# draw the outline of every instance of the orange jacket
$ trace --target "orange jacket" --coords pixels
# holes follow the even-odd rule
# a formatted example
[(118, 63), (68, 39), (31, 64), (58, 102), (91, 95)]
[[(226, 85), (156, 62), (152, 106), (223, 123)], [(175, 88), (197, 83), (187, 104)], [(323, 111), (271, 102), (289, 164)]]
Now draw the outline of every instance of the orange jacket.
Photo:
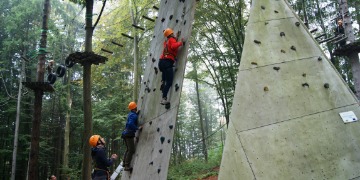
[(164, 42), (164, 47), (163, 52), (160, 57), (160, 59), (170, 59), (174, 61), (175, 61), (176, 56), (178, 51), (178, 48), (184, 44), (180, 41), (181, 42), (177, 42), (177, 40), (173, 37), (171, 37), (167, 39), (168, 40)]

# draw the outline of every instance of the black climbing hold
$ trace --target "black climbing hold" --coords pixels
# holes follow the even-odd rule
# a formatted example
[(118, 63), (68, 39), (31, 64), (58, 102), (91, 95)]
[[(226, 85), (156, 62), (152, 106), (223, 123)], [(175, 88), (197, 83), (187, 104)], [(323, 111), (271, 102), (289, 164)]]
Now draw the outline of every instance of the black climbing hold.
[(302, 76), (305, 77), (306, 77), (306, 73), (303, 73)]
[(322, 57), (320, 57), (319, 56), (318, 61), (322, 61)]
[(261, 44), (261, 42), (257, 40), (254, 40), (254, 43), (259, 44)]
[(144, 81), (144, 84), (146, 84), (146, 81)]
[(170, 15), (169, 19), (171, 20), (173, 17), (173, 15)]
[(273, 69), (277, 71), (280, 70), (280, 67), (273, 67)]
[(265, 6), (260, 6), (262, 7), (260, 8), (264, 10), (265, 8)]
[(274, 12), (277, 13), (279, 12), (275, 10)]
[(178, 91), (179, 87), (179, 85), (177, 84), (175, 84), (175, 91)]
[(282, 49), (281, 48), (281, 53), (286, 53), (286, 51)]
[(186, 23), (186, 19), (183, 24), (185, 25)]
[(172, 129), (173, 129), (173, 125), (169, 125), (169, 128)]
[(269, 91), (269, 89), (266, 85), (264, 88), (264, 91)]
[(176, 23), (178, 23), (178, 21), (180, 20), (176, 19)]
[(151, 58), (152, 54), (152, 53), (150, 53), (149, 55)]
[(327, 83), (325, 83), (324, 86), (327, 90), (329, 88), (329, 84)]
[(158, 71), (157, 67), (154, 67), (155, 73), (156, 75), (158, 72)]
[(300, 26), (300, 23), (298, 22), (295, 23), (296, 26)]
[(162, 153), (162, 149), (161, 150), (160, 148), (159, 153)]
[(284, 32), (280, 32), (280, 36), (282, 37), (286, 35), (285, 34)]
[(172, 140), (168, 139), (168, 143), (172, 142), (170, 141)]
[(160, 130), (160, 128), (157, 128), (157, 132), (161, 131)]
[(152, 160), (149, 164), (149, 165), (153, 165), (153, 161)]
[(143, 99), (143, 96), (140, 98)]
[(165, 18), (163, 18), (162, 17), (161, 22), (164, 22), (165, 20)]
[(160, 173), (161, 169), (158, 169), (158, 173)]
[(255, 62), (251, 62), (252, 65), (259, 65)]
[(296, 47), (295, 46), (291, 46), (291, 49), (295, 51), (296, 51)]
[(152, 123), (152, 121), (150, 121), (149, 124), (150, 126)]
[(151, 90), (150, 89), (147, 85), (145, 88), (145, 92), (146, 90), (149, 94)]
[(154, 88), (153, 91), (156, 91), (156, 88)]
[(152, 58), (152, 62), (155, 62), (157, 60), (154, 58)]
[(165, 5), (167, 2), (168, 1), (165, 1)]
[(170, 103), (166, 103), (168, 104), (165, 104), (165, 108), (168, 109), (170, 109)]
[(304, 86), (309, 87), (309, 84), (307, 83), (303, 83), (302, 86), (304, 87), (306, 87)]
[(160, 139), (162, 145), (165, 139), (165, 137), (161, 137)]

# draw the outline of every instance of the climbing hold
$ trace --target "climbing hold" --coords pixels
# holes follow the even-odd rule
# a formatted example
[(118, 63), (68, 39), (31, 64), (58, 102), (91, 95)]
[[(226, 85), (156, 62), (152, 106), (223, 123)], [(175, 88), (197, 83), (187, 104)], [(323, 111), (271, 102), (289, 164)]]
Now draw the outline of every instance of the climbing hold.
[(305, 87), (309, 87), (309, 84), (307, 83), (303, 83), (302, 86)]
[(173, 17), (173, 15), (170, 15), (169, 19), (171, 20)]
[(264, 88), (265, 93), (267, 91), (269, 91), (269, 89), (266, 85)]
[(280, 67), (273, 67), (274, 70), (279, 71), (280, 69)]
[(329, 88), (329, 84), (327, 83), (325, 83), (324, 86), (327, 90)]
[(162, 145), (165, 139), (165, 137), (161, 137), (160, 139)]
[(156, 88), (154, 88), (153, 91), (156, 91)]
[(152, 58), (152, 62), (155, 62), (157, 60), (154, 58)]
[(150, 126), (152, 123), (152, 121), (150, 121), (149, 124)]
[(295, 23), (296, 26), (300, 26), (300, 23), (298, 22)]
[(270, 24), (267, 22), (265, 22), (265, 25)]
[(286, 51), (282, 49), (281, 48), (281, 53), (286, 53)]
[(180, 20), (176, 19), (176, 23), (178, 23), (178, 21)]
[(153, 165), (153, 161), (152, 160), (149, 164), (149, 165)]
[(275, 13), (278, 13), (278, 11), (274, 10)]
[(155, 36), (152, 37), (155, 38)]
[(165, 20), (165, 18), (163, 18), (162, 17), (161, 22), (164, 22)]
[(157, 67), (154, 67), (155, 73), (156, 75), (158, 72), (158, 71)]
[(252, 65), (259, 65), (255, 62), (251, 62)]
[(172, 142), (170, 141), (172, 140), (168, 139), (168, 143)]
[(185, 25), (186, 23), (186, 19), (183, 24)]
[(159, 153), (162, 153), (162, 149), (161, 150), (160, 148)]
[(260, 8), (264, 10), (265, 8), (265, 6), (260, 6), (262, 7)]
[(146, 81), (144, 81), (144, 86), (146, 83)]
[(320, 57), (319, 56), (318, 61), (322, 61), (322, 57)]
[(143, 96), (140, 98), (143, 99)]
[(152, 53), (150, 53), (149, 55), (151, 58), (152, 54)]
[(158, 173), (160, 173), (161, 169), (158, 169)]
[(259, 44), (261, 44), (261, 42), (257, 40), (254, 40), (254, 43)]
[(157, 132), (161, 131), (160, 130), (160, 128), (157, 128)]
[(306, 73), (303, 73), (302, 76), (305, 77), (306, 77)]
[(295, 51), (296, 51), (296, 47), (295, 46), (291, 46), (291, 49)]
[(178, 91), (179, 87), (179, 85), (177, 83), (175, 86), (175, 91)]
[(173, 125), (169, 125), (169, 128), (172, 129), (173, 127)]
[(282, 37), (286, 35), (285, 34), (284, 32), (280, 32), (280, 36)]

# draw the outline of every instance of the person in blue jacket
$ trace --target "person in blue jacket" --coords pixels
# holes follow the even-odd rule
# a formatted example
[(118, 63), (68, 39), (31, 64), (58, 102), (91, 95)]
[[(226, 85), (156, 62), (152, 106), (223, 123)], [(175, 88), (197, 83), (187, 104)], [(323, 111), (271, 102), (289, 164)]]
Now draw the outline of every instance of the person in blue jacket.
[(135, 102), (130, 102), (128, 106), (128, 108), (130, 111), (127, 117), (127, 121), (126, 124), (125, 129), (122, 133), (122, 137), (126, 146), (126, 152), (125, 152), (123, 161), (124, 171), (129, 171), (131, 170), (130, 163), (131, 163), (132, 157), (135, 152), (135, 145), (134, 140), (135, 134), (137, 130), (141, 130), (142, 126), (138, 127), (138, 115), (139, 111), (137, 110), (137, 106)]
[(111, 158), (107, 158), (107, 154), (105, 146), (105, 140), (99, 135), (94, 135), (89, 138), (89, 143), (92, 147), (91, 152), (92, 159), (94, 164), (94, 167), (92, 175), (92, 180), (108, 180), (110, 177), (108, 167), (112, 165), (113, 163), (118, 157), (116, 154), (112, 154)]

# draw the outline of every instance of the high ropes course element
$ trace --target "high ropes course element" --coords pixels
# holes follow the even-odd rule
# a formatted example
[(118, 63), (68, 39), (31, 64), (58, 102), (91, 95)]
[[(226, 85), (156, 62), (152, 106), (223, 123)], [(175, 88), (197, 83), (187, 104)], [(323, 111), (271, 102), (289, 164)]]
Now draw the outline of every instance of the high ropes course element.
[(360, 175), (360, 125), (357, 119), (360, 115), (359, 103), (357, 99), (326, 56), (301, 20), (291, 9), (288, 3), (284, 0), (253, 0), (248, 24), (243, 52), (239, 69), (236, 88), (225, 145), (219, 175), (220, 180), (240, 179), (358, 179)]

